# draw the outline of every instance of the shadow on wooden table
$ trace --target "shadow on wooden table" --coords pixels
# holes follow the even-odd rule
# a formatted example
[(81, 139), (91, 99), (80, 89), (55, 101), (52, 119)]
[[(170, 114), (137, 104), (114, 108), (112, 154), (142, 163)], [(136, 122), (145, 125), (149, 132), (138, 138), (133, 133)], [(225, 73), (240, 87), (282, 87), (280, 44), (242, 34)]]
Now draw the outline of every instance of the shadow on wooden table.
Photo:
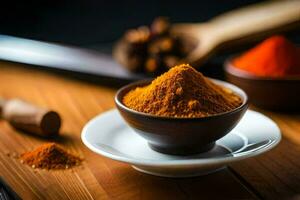
[(112, 198), (116, 198), (125, 199), (129, 198), (134, 199), (145, 199), (159, 197), (159, 199), (192, 199), (196, 198), (207, 199), (253, 199), (257, 198), (252, 192), (245, 188), (237, 178), (227, 169), (221, 170), (215, 173), (203, 176), (191, 178), (165, 178), (144, 174), (135, 170), (129, 166), (115, 162), (110, 162), (110, 170), (113, 174), (114, 178), (109, 180), (109, 185), (106, 179), (100, 179), (99, 181), (104, 186), (110, 185), (110, 187), (104, 187), (104, 188)]
[(12, 127), (10, 128), (13, 128), (17, 134), (23, 135), (29, 138), (45, 142), (54, 142), (62, 145), (66, 145), (74, 143), (74, 140), (78, 140), (79, 139), (75, 138), (76, 134), (68, 133), (58, 133), (60, 134), (55, 136), (49, 137), (48, 137), (37, 135), (31, 133), (16, 129)]
[[(300, 195), (300, 159), (298, 159), (300, 154), (300, 146), (293, 140), (289, 138), (285, 137), (286, 133), (285, 134), (278, 146), (271, 151), (256, 158), (251, 158), (239, 163), (234, 164), (232, 167), (235, 171), (255, 188), (261, 191), (260, 193), (264, 199), (299, 199)], [(300, 138), (300, 131), (297, 137)], [(294, 128), (300, 128), (298, 126)]]

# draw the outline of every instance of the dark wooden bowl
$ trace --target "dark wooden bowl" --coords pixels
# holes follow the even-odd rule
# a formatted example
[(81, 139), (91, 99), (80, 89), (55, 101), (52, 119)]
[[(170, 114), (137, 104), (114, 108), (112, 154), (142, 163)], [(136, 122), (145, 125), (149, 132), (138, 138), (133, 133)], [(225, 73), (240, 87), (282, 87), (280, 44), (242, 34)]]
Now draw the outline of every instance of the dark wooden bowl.
[(178, 155), (184, 155), (193, 154), (209, 150), (214, 146), (215, 141), (229, 133), (237, 124), (247, 109), (248, 105), (247, 95), (239, 88), (231, 84), (225, 82), (211, 79), (216, 83), (231, 89), (243, 99), (243, 104), (239, 107), (231, 111), (207, 117), (199, 118), (186, 118), (164, 117), (149, 114), (136, 111), (125, 106), (122, 101), (125, 94), (138, 86), (143, 86), (149, 84), (150, 80), (136, 82), (119, 89), (115, 97), (115, 103), (121, 115), (129, 125), (131, 127), (140, 135), (147, 140), (150, 147), (154, 150), (162, 153)]
[(300, 94), (299, 96), (300, 88), (300, 76), (296, 77), (275, 78), (261, 77), (256, 76), (244, 71), (237, 68), (232, 65), (231, 58), (224, 65), (226, 77), (228, 81), (240, 87), (248, 94), (250, 102), (259, 107), (273, 110), (288, 111), (300, 110)]

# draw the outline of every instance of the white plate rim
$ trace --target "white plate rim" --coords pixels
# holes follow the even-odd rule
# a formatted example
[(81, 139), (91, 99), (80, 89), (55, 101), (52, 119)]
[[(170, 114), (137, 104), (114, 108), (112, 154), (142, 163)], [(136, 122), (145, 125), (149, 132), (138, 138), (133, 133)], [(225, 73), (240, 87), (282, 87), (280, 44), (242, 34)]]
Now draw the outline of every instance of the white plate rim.
[(107, 111), (96, 116), (87, 123), (82, 130), (81, 137), (83, 142), (89, 149), (98, 154), (111, 159), (118, 161), (127, 163), (133, 165), (147, 166), (174, 167), (182, 166), (187, 165), (189, 166), (194, 165), (212, 165), (230, 163), (242, 160), (259, 155), (268, 151), (275, 147), (281, 140), (282, 136), (281, 137), (281, 132), (277, 124), (272, 120), (268, 117), (258, 112), (254, 111), (248, 109), (247, 112), (251, 112), (261, 116), (269, 121), (274, 124), (277, 130), (276, 139), (264, 147), (236, 157), (224, 157), (202, 158), (195, 159), (179, 160), (165, 160), (159, 161), (145, 160), (141, 161), (137, 159), (112, 154), (99, 148), (94, 147), (86, 138), (87, 130), (91, 124), (98, 120), (102, 116), (116, 111), (118, 109), (112, 109)]

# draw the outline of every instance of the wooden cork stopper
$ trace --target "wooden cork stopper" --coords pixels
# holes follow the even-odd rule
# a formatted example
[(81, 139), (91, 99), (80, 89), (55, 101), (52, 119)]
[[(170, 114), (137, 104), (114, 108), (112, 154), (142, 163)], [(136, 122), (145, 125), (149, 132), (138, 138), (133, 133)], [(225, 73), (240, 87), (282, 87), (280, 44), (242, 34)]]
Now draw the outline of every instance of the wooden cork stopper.
[(0, 99), (0, 113), (2, 118), (6, 120), (14, 127), (21, 130), (35, 134), (41, 136), (53, 136), (59, 134), (59, 129), (61, 125), (61, 119), (59, 115), (55, 112), (48, 109), (38, 107), (21, 100), (17, 99), (7, 100)]

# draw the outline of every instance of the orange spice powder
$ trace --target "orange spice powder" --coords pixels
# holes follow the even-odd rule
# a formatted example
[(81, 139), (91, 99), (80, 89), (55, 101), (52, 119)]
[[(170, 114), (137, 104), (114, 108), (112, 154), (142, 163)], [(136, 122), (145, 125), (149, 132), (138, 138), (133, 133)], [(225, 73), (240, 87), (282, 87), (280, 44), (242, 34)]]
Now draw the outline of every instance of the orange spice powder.
[(42, 145), (34, 150), (29, 152), (23, 153), (20, 158), (21, 162), (30, 166), (33, 168), (52, 169), (65, 169), (70, 168), (81, 163), (82, 159), (74, 155), (69, 153), (66, 151), (61, 147), (55, 143), (47, 143)]
[(139, 87), (127, 93), (123, 99), (123, 103), (130, 108), (142, 112), (160, 116), (179, 117), (203, 117), (229, 111), (241, 105), (242, 101), (240, 97), (233, 93), (230, 89), (222, 87), (214, 83), (199, 72), (189, 65), (183, 64), (172, 68), (167, 72), (153, 80), (151, 84), (144, 87)]

